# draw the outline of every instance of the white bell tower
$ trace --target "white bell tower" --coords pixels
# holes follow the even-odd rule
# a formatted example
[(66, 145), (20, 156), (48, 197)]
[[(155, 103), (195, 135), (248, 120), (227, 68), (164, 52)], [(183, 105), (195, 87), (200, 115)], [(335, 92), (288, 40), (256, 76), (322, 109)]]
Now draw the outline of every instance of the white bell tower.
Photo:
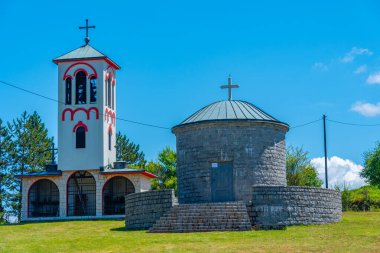
[(58, 97), (60, 102), (58, 108), (58, 132), (59, 152), (58, 169), (63, 171), (68, 170), (90, 170), (113, 166), (116, 159), (116, 70), (121, 68), (108, 57), (89, 45), (88, 28), (96, 28), (93, 26), (89, 26), (86, 19), (86, 34), (85, 45), (54, 59), (53, 62), (58, 65)]

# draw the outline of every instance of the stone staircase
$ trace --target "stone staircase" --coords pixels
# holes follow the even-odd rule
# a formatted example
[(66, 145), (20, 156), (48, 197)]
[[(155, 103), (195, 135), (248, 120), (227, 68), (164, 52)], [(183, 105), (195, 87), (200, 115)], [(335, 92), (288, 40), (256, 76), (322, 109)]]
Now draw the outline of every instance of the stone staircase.
[(194, 204), (183, 204), (174, 206), (157, 221), (148, 231), (152, 233), (177, 232), (194, 232), (217, 231), (240, 231), (251, 230), (251, 225), (246, 206), (244, 202), (237, 202), (210, 203)]

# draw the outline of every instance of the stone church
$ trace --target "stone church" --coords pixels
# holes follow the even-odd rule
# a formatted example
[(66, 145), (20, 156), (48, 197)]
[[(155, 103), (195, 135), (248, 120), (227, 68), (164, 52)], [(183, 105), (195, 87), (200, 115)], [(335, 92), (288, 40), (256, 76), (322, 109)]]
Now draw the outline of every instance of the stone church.
[(178, 199), (172, 190), (150, 190), (150, 180), (156, 176), (144, 170), (129, 169), (123, 161), (116, 161), (115, 143), (116, 139), (116, 72), (120, 68), (113, 60), (89, 45), (88, 32), (89, 27), (86, 21), (86, 44), (53, 60), (58, 67), (58, 97), (61, 102), (58, 106), (58, 127), (59, 157), (58, 164), (53, 163), (46, 166), (46, 170), (42, 172), (19, 175), (22, 181), (22, 221), (86, 219), (109, 219), (126, 217), (126, 229), (147, 229), (151, 232), (178, 232), (271, 229), (290, 225), (309, 224), (320, 224), (341, 221), (341, 193), (330, 189), (286, 186), (286, 159), (285, 142), (288, 125), (272, 116), (250, 102), (232, 99), (232, 89), (238, 87), (228, 77), (228, 84), (221, 87), (228, 89), (228, 99), (208, 104), (171, 129), (176, 137), (178, 192)]
[[(116, 162), (116, 122), (117, 110), (116, 106), (117, 88), (117, 70), (121, 68), (113, 60), (89, 45), (89, 40), (86, 36), (85, 45), (56, 58), (52, 61), (58, 66), (58, 78), (57, 82), (59, 103), (58, 108), (58, 127), (59, 157), (58, 164), (50, 164), (46, 166), (46, 171), (34, 173), (19, 175), (22, 181), (22, 221), (71, 219), (120, 218), (125, 216), (125, 205), (124, 196), (128, 194), (142, 192), (150, 190), (150, 180), (156, 176), (146, 171), (142, 170), (129, 169), (124, 162)], [(86, 24), (86, 29), (91, 28)]]

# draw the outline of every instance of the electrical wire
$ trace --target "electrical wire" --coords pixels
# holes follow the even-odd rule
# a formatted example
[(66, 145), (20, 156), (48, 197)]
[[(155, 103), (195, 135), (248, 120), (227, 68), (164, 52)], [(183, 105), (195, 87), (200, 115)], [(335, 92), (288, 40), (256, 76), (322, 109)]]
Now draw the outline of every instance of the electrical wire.
[(334, 120), (326, 119), (326, 121), (328, 121), (339, 124), (354, 126), (367, 127), (371, 127), (380, 126), (380, 123), (376, 124), (368, 124), (352, 123), (345, 122)]
[[(66, 104), (65, 103), (56, 99), (51, 98), (33, 91), (26, 89), (10, 83), (9, 82), (1, 81), (0, 79), (0, 83), (4, 84), (5, 85), (22, 91), (39, 97), (58, 103), (62, 104)], [(122, 118), (118, 117), (115, 117), (115, 119), (126, 122), (140, 125), (157, 128), (161, 129), (170, 130), (170, 128), (156, 125), (152, 124), (135, 121)], [(76, 108), (80, 108), (74, 105), (70, 105), (70, 107)], [(99, 112), (100, 115), (105, 116), (104, 114), (100, 113)]]
[(321, 118), (310, 122), (309, 122), (294, 126), (290, 126), (289, 129), (292, 129), (302, 127), (313, 124), (314, 123), (321, 121), (322, 120)]

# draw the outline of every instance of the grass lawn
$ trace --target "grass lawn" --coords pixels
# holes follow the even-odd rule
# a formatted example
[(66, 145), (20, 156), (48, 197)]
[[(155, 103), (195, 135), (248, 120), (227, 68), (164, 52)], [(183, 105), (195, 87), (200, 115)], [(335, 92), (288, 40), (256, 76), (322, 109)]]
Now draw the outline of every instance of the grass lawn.
[(123, 221), (82, 221), (60, 222), (32, 223), (17, 225), (0, 225), (0, 252), (130, 252), (134, 251), (141, 252), (160, 252), (164, 251), (173, 252), (284, 252), (288, 253), (297, 252), (380, 252), (380, 212), (364, 213), (351, 213), (344, 213), (343, 222), (335, 224), (290, 227), (282, 231), (217, 232), (178, 234), (150, 234), (143, 231), (125, 231)]

